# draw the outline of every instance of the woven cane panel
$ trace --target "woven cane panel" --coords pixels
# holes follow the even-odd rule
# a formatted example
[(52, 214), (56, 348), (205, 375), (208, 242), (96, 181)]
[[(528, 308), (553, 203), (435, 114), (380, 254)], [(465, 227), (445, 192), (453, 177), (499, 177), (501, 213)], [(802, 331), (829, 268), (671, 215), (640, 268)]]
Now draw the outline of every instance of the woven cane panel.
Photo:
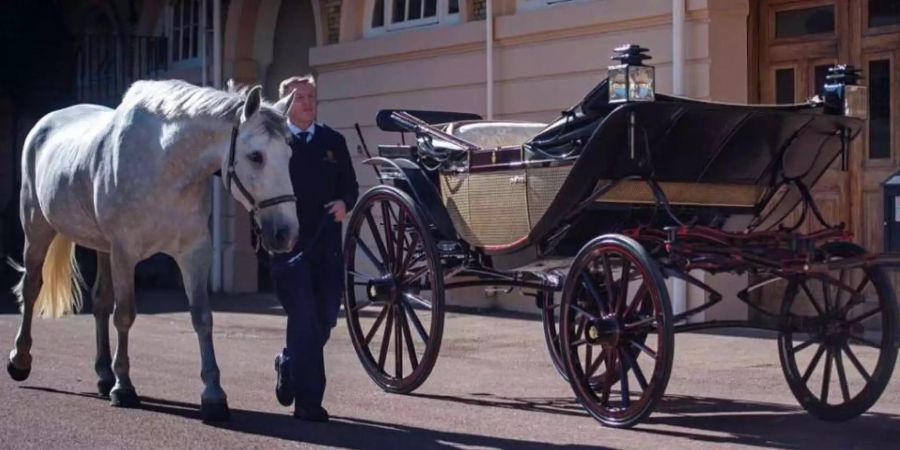
[[(728, 207), (754, 207), (764, 191), (762, 187), (754, 185), (695, 183), (661, 182), (659, 184), (671, 204)], [(648, 184), (642, 181), (624, 180), (618, 184), (597, 200), (598, 202), (619, 203), (656, 203), (655, 198)], [(609, 181), (601, 180), (599, 184), (604, 184)]]
[(510, 243), (527, 235), (530, 230), (526, 205), (525, 170), (495, 172), (468, 174), (442, 174), (441, 179), (442, 196), (458, 233), (468, 242), (474, 246), (501, 245)]
[(548, 167), (532, 167), (528, 169), (527, 180), (527, 195), (529, 218), (531, 229), (542, 218), (562, 186), (571, 169), (571, 164), (566, 166)]

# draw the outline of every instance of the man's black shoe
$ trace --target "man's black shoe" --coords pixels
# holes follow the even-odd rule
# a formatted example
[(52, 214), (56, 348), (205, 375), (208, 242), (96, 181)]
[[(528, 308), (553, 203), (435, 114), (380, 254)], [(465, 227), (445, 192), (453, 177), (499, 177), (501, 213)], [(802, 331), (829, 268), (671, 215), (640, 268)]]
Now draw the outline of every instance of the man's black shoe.
[(280, 353), (275, 356), (276, 386), (275, 391), (278, 402), (284, 406), (290, 406), (294, 400), (294, 395), (290, 376), (289, 365), (285, 357)]
[(313, 422), (329, 422), (329, 416), (328, 411), (321, 407), (309, 408), (303, 408), (295, 405), (295, 410), (292, 416), (301, 420)]

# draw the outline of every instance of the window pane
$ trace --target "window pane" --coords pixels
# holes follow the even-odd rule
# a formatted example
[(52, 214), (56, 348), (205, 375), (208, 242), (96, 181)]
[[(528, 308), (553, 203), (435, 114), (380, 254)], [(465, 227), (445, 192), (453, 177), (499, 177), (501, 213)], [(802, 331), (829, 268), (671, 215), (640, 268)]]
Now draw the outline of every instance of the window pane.
[(821, 65), (815, 66), (814, 70), (814, 74), (815, 84), (813, 90), (814, 94), (822, 95), (824, 90), (824, 86), (828, 72), (828, 70), (832, 65), (827, 64), (825, 65)]
[(421, 12), (422, 14), (422, 0), (409, 0), (409, 12), (408, 19), (411, 20), (418, 19), (422, 17)]
[(199, 27), (199, 10), (200, 2), (196, 0), (192, 1), (193, 12), (191, 16), (191, 51), (190, 53), (191, 57), (195, 57), (199, 54), (197, 53), (199, 37), (198, 35)]
[(405, 14), (406, 10), (406, 0), (394, 0), (394, 6), (393, 11), (392, 22), (396, 23), (398, 22), (402, 22), (406, 20)]
[(436, 14), (436, 8), (437, 0), (425, 0), (425, 12), (424, 17), (434, 17)]
[(459, 5), (458, 0), (449, 0), (448, 5), (448, 13), (450, 14), (454, 14), (459, 12)]
[(780, 11), (776, 13), (776, 38), (787, 38), (801, 36), (809, 34), (825, 33), (834, 31), (835, 14), (833, 5), (825, 5), (827, 6)]
[(874, 27), (887, 26), (900, 24), (900, 1), (896, 0), (869, 0), (868, 7), (868, 27)]
[(173, 8), (174, 12), (173, 17), (173, 26), (176, 30), (182, 26), (181, 19), (181, 12), (183, 6), (180, 1)]
[(384, 0), (376, 0), (374, 6), (371, 27), (374, 28), (382, 27), (384, 24)]
[(794, 103), (795, 99), (794, 80), (794, 68), (787, 68), (785, 69), (777, 69), (775, 72), (775, 91), (776, 103), (779, 104)]
[(891, 146), (890, 137), (891, 119), (890, 102), (891, 98), (890, 71), (890, 62), (886, 60), (869, 61), (869, 103), (870, 107), (869, 116), (870, 120), (869, 129), (869, 158), (889, 158), (891, 154)]

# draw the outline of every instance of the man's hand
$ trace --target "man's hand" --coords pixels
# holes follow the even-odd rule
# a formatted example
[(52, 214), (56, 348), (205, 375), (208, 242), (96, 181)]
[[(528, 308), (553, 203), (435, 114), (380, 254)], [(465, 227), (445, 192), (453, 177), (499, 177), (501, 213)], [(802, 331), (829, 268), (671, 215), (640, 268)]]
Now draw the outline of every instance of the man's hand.
[(335, 222), (342, 222), (346, 214), (346, 207), (345, 203), (341, 200), (335, 200), (325, 204), (324, 207), (334, 216)]

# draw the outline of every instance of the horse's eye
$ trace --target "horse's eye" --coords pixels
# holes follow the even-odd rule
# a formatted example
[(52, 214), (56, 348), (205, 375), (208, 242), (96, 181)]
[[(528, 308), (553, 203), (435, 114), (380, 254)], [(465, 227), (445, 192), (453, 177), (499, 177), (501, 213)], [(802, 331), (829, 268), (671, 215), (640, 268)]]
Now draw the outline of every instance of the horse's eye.
[(264, 160), (263, 154), (259, 151), (253, 151), (247, 155), (247, 158), (252, 162), (256, 164), (262, 164)]

